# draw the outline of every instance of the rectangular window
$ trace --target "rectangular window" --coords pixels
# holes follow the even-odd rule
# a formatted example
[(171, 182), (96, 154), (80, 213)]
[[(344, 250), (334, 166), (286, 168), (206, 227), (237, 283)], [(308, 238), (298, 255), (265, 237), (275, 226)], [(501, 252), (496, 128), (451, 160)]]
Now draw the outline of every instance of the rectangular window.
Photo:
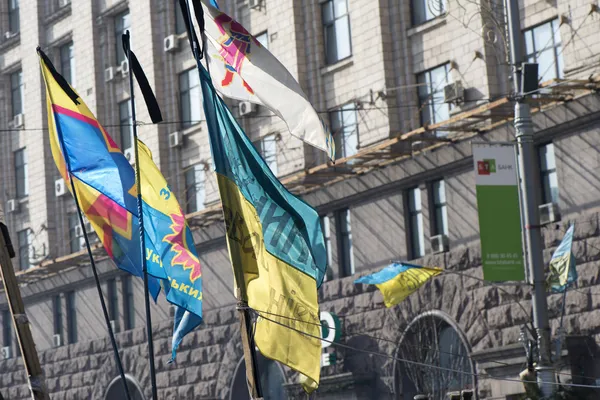
[(325, 281), (329, 279), (329, 273), (331, 270), (330, 268), (332, 264), (332, 256), (331, 239), (330, 218), (327, 216), (322, 216), (321, 219), (321, 226), (323, 233), (325, 245), (327, 261), (327, 273), (324, 278)]
[(20, 270), (25, 270), (31, 267), (30, 259), (31, 249), (31, 236), (28, 229), (25, 229), (17, 232), (19, 251), (18, 253), (19, 257), (19, 264)]
[(84, 240), (80, 226), (79, 218), (77, 213), (68, 213), (69, 237), (69, 247), (70, 253), (74, 253), (79, 251), (85, 246)]
[(8, 0), (8, 4), (9, 32), (14, 33), (18, 33), (20, 30), (20, 19), (19, 4), (19, 0)]
[(412, 6), (412, 19), (413, 25), (418, 25), (433, 19), (442, 15), (446, 13), (446, 0), (412, 0), (411, 4)]
[[(179, 2), (179, 0), (174, 0), (175, 11), (175, 15), (176, 21), (175, 20), (176, 33), (178, 34), (187, 33), (185, 23)], [(188, 2), (189, 6), (189, 12), (190, 12), (193, 17), (194, 15), (194, 11), (193, 4), (191, 1)], [(195, 20), (194, 16), (193, 18)]]
[(412, 259), (415, 259), (423, 256), (425, 247), (424, 244), (424, 237), (423, 222), (421, 198), (421, 191), (419, 188), (415, 188), (408, 191), (408, 201), (409, 221), (408, 221), (410, 236), (410, 255)]
[(71, 344), (76, 343), (78, 339), (77, 336), (77, 320), (75, 298), (75, 292), (67, 292), (65, 298), (66, 296), (67, 321), (67, 327), (68, 331), (67, 334), (68, 338), (68, 343)]
[(122, 150), (131, 149), (133, 148), (133, 124), (131, 112), (131, 105), (129, 100), (127, 100), (119, 103), (119, 117), (120, 137)]
[(277, 144), (276, 135), (267, 135), (258, 141), (254, 142), (254, 145), (257, 149), (271, 170), (276, 177), (278, 173), (277, 154)]
[(325, 46), (326, 60), (329, 65), (336, 63), (351, 56), (352, 54), (350, 23), (348, 4), (347, 0), (327, 0), (321, 4), (322, 10), (322, 18)]
[[(451, 108), (450, 104), (444, 102), (444, 86), (451, 84), (450, 64), (446, 64), (424, 72), (417, 75), (418, 91), (421, 125), (434, 124), (449, 119)], [(448, 132), (436, 131), (436, 136), (445, 136)]]
[(62, 338), (63, 332), (63, 325), (62, 320), (63, 320), (61, 295), (55, 295), (53, 298), (53, 317), (54, 335), (60, 335)]
[(67, 81), (71, 86), (75, 86), (75, 63), (73, 50), (73, 43), (71, 42), (60, 47), (60, 58), (61, 74)]
[(339, 257), (342, 275), (345, 276), (350, 276), (354, 274), (355, 270), (353, 253), (353, 249), (351, 227), (351, 215), (349, 209), (345, 209), (337, 212), (337, 220), (339, 236)]
[(135, 319), (134, 296), (133, 289), (132, 280), (131, 276), (122, 276), (123, 309), (124, 315), (124, 329), (127, 330), (133, 329), (135, 326)]
[(123, 49), (122, 44), (122, 36), (127, 30), (131, 30), (130, 27), (130, 17), (129, 10), (128, 10), (116, 16), (114, 20), (115, 35), (116, 57), (117, 65), (120, 65), (121, 62), (126, 59), (126, 56)]
[(269, 32), (265, 31), (261, 33), (255, 36), (255, 37), (259, 43), (261, 43), (262, 46), (267, 49), (269, 48), (269, 40), (268, 33)]
[(199, 82), (199, 76), (197, 70), (194, 68), (184, 72), (179, 75), (180, 101), (182, 125), (184, 129), (199, 123), (202, 119), (201, 88)]
[(432, 203), (433, 207), (432, 230), (433, 235), (439, 235), (441, 234), (448, 235), (447, 205), (445, 191), (445, 184), (444, 180), (439, 180), (432, 183)]
[(343, 106), (338, 110), (330, 112), (330, 122), (333, 136), (334, 136), (336, 152), (336, 159), (338, 159), (356, 154), (358, 147), (358, 126), (356, 104), (354, 103), (350, 103)]
[(558, 19), (556, 19), (524, 31), (525, 41), (526, 61), (538, 64), (539, 81), (544, 82), (558, 78), (563, 78), (564, 65), (560, 33), (560, 24)]
[(542, 185), (542, 204), (551, 203), (558, 204), (559, 196), (558, 178), (557, 175), (555, 158), (554, 143), (549, 143), (542, 146), (538, 149), (539, 154), (540, 178)]
[(16, 187), (16, 194), (17, 198), (23, 198), (28, 196), (28, 178), (27, 161), (27, 157), (26, 148), (22, 148), (14, 152), (15, 177)]
[(2, 343), (2, 347), (12, 347), (12, 333), (13, 327), (11, 315), (10, 310), (7, 309), (2, 312), (2, 323), (3, 327), (2, 334), (3, 339)]
[(113, 321), (117, 322), (118, 318), (118, 297), (116, 279), (112, 278), (107, 281), (107, 287), (108, 309), (109, 319)]
[(188, 169), (185, 173), (185, 183), (186, 213), (190, 213), (202, 210), (204, 209), (205, 195), (205, 173), (203, 164), (198, 164)]
[(22, 75), (22, 71), (21, 70), (14, 72), (10, 75), (11, 87), (11, 96), (12, 116), (14, 117), (19, 114), (23, 114), (23, 99), (24, 95), (23, 91), (24, 89)]

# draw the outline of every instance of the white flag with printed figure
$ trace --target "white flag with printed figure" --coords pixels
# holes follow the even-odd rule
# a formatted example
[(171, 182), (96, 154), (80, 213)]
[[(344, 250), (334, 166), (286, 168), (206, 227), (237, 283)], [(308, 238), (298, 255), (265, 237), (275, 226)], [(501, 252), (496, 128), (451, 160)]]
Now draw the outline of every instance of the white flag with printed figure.
[(332, 161), (335, 156), (335, 144), (331, 134), (290, 72), (254, 37), (239, 23), (210, 4), (209, 0), (202, 0), (205, 19), (206, 53), (210, 68), (211, 78), (214, 86), (224, 96), (238, 100), (247, 101), (267, 107), (284, 121), (292, 135), (313, 146), (326, 152)]

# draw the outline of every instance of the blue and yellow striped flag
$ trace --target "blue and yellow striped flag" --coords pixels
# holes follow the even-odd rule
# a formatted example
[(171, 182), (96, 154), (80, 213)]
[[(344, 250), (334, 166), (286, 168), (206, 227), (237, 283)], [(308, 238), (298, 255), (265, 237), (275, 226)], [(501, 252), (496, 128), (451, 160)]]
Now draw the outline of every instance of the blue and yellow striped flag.
[(326, 252), (318, 215), (314, 209), (288, 192), (286, 188), (278, 181), (235, 120), (225, 104), (217, 95), (206, 70), (201, 65), (200, 73), (204, 105), (226, 227), (228, 247), (236, 281), (236, 286), (240, 288), (242, 300), (247, 301), (248, 306), (262, 314), (256, 325), (255, 341), (262, 355), (280, 362), (308, 377), (303, 386), (312, 391), (319, 383), (321, 349), (317, 289), (323, 279), (326, 269)]
[(386, 307), (391, 307), (402, 301), (407, 297), (418, 289), (431, 278), (443, 272), (443, 269), (425, 267), (404, 263), (393, 263), (382, 270), (373, 274), (358, 279), (354, 283), (372, 284), (376, 285), (382, 294)]
[(576, 269), (576, 261), (572, 251), (572, 247), (574, 228), (572, 224), (565, 234), (561, 242), (553, 254), (549, 264), (549, 273), (547, 279), (547, 285), (550, 286), (553, 292), (564, 292), (572, 283), (576, 281), (578, 277)]

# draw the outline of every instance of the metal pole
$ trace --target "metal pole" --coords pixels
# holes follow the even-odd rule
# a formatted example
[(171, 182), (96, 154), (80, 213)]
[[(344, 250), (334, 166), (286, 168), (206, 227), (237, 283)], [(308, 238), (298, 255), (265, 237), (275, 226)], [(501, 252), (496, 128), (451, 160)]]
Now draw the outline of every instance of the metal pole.
[(533, 292), (532, 296), (534, 324), (536, 331), (539, 356), (536, 368), (538, 381), (542, 394), (546, 399), (554, 394), (556, 378), (551, 360), (549, 319), (548, 319), (542, 248), (537, 204), (538, 194), (538, 178), (535, 173), (533, 133), (533, 126), (529, 105), (525, 103), (521, 93), (521, 84), (522, 74), (520, 69), (524, 54), (522, 33), (520, 27), (520, 20), (518, 0), (506, 0), (511, 55), (513, 67), (513, 83), (517, 100), (515, 107), (515, 118), (514, 123), (518, 149), (519, 172), (519, 181), (522, 198), (523, 229), (525, 233), (526, 262), (530, 272), (530, 279), (533, 279)]
[(14, 326), (17, 339), (21, 352), (27, 376), (32, 400), (49, 400), (48, 391), (45, 382), (45, 378), (41, 367), (33, 338), (31, 332), (29, 323), (12, 264), (11, 257), (14, 253), (9, 248), (10, 239), (6, 225), (4, 224), (2, 206), (0, 205), (0, 273)]
[[(141, 185), (141, 179), (139, 162), (138, 141), (134, 95), (133, 73), (130, 69), (129, 76), (130, 97), (133, 134), (133, 142), (135, 158), (135, 171), (137, 191), (137, 204), (139, 224), (140, 244), (141, 257), (143, 272), (144, 289), (145, 299), (146, 324), (148, 340), (148, 344), (152, 393), (152, 400), (158, 400), (154, 355), (153, 338), (151, 318), (150, 300), (147, 265), (145, 250), (145, 234), (143, 222), (143, 211)], [(127, 51), (127, 58), (131, 63), (131, 48), (130, 33), (128, 29), (126, 33), (128, 46)]]

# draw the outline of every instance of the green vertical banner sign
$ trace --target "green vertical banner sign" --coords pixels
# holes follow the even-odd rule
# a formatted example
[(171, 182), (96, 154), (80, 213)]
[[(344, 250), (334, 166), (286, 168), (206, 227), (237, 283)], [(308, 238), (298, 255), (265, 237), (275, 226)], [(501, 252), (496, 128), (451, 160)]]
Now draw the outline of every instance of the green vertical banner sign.
[(473, 143), (472, 147), (476, 177), (476, 191), (479, 221), (483, 271), (484, 279), (490, 281), (520, 281), (525, 279), (524, 262), (522, 243), (521, 221), (517, 174), (517, 166), (514, 146), (510, 144), (477, 144)]

